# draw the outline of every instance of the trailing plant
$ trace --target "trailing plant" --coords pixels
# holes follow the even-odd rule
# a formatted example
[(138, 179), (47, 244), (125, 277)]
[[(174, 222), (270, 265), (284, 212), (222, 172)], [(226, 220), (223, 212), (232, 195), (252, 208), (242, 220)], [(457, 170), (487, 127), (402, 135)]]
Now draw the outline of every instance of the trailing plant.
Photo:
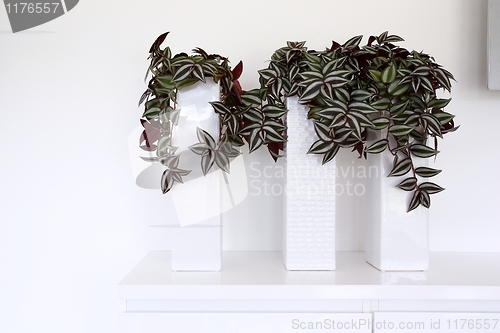
[(145, 80), (151, 75), (147, 89), (140, 98), (139, 105), (144, 104), (144, 111), (140, 120), (144, 130), (140, 137), (140, 147), (144, 150), (155, 154), (154, 156), (142, 157), (147, 162), (159, 162), (165, 166), (161, 181), (161, 186), (163, 193), (167, 193), (175, 183), (183, 183), (183, 178), (192, 171), (179, 168), (180, 155), (176, 154), (177, 148), (172, 145), (172, 137), (173, 127), (178, 125), (181, 110), (177, 108), (177, 99), (179, 90), (198, 82), (205, 82), (208, 78), (220, 84), (220, 102), (213, 102), (214, 111), (219, 115), (220, 125), (219, 138), (214, 138), (207, 132), (200, 128), (196, 129), (199, 142), (188, 147), (192, 152), (201, 156), (201, 170), (205, 176), (215, 164), (225, 172), (229, 172), (230, 160), (240, 154), (238, 147), (244, 144), (243, 140), (238, 134), (238, 124), (243, 121), (240, 113), (225, 112), (241, 104), (241, 95), (242, 91), (238, 81), (243, 69), (241, 61), (232, 71), (228, 59), (216, 54), (209, 54), (200, 48), (196, 48), (193, 55), (182, 53), (172, 55), (171, 49), (167, 46), (162, 50), (161, 46), (169, 32), (159, 36), (152, 45), (149, 51), (150, 64), (147, 71)]
[[(333, 41), (332, 46), (321, 52), (306, 49), (305, 42), (288, 42), (286, 47), (278, 49), (273, 55), (267, 69), (259, 71), (261, 87), (243, 94), (242, 99), (251, 110), (243, 115), (247, 123), (241, 134), (248, 136), (251, 152), (265, 144), (274, 160), (281, 156), (286, 138), (286, 98), (297, 95), (301, 103), (311, 108), (307, 117), (313, 121), (317, 138), (310, 148), (309, 153), (323, 155), (323, 163), (330, 162), (341, 148), (350, 148), (366, 158), (368, 154), (376, 154), (388, 150), (394, 157), (393, 168), (388, 176), (404, 176), (411, 172), (410, 176), (403, 179), (397, 186), (403, 190), (413, 192), (408, 212), (421, 205), (430, 208), (430, 195), (440, 192), (444, 189), (433, 182), (419, 182), (417, 176), (428, 178), (440, 174), (440, 170), (414, 166), (414, 157), (429, 158), (439, 154), (437, 139), (459, 128), (454, 126), (453, 115), (444, 111), (451, 99), (439, 99), (436, 92), (440, 89), (451, 91), (452, 74), (436, 63), (432, 57), (421, 52), (409, 51), (393, 44), (404, 40), (400, 37), (383, 32), (379, 37), (371, 36), (366, 46), (360, 46), (362, 36), (353, 37), (342, 45)], [(368, 131), (379, 132), (383, 137), (375, 142), (367, 142)], [(433, 148), (428, 145), (429, 138), (433, 143)]]

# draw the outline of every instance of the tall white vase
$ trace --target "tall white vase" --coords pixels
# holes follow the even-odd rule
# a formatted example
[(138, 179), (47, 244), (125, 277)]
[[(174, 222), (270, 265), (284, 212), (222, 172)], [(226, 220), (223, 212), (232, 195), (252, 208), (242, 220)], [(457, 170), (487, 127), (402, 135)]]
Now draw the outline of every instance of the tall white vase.
[[(365, 253), (366, 261), (376, 268), (383, 271), (418, 271), (427, 270), (429, 266), (429, 232), (428, 228), (429, 210), (421, 205), (411, 212), (407, 212), (409, 202), (412, 196), (413, 192), (404, 191), (396, 187), (405, 177), (387, 177), (393, 166), (393, 156), (387, 150), (382, 153), (368, 156), (369, 166), (366, 192), (367, 204), (367, 217), (365, 245)], [(427, 159), (412, 158), (417, 167), (426, 165)], [(411, 177), (409, 173), (406, 177)]]
[(180, 167), (193, 170), (184, 183), (176, 185), (172, 191), (172, 197), (177, 215), (181, 226), (173, 229), (172, 238), (172, 271), (221, 271), (222, 238), (221, 221), (222, 206), (221, 197), (221, 183), (223, 179), (222, 171), (215, 166), (206, 176), (202, 175), (200, 169), (200, 157), (189, 151), (189, 146), (198, 142), (195, 128), (199, 127), (211, 134), (214, 139), (218, 140), (219, 130), (219, 119), (209, 102), (220, 100), (219, 85), (209, 80), (205, 83), (197, 83), (180, 91), (178, 96), (177, 107), (181, 110), (179, 123), (173, 132), (172, 141), (173, 146), (179, 147), (178, 151), (181, 155)]
[(285, 183), (284, 208), (283, 243), (283, 258), (286, 269), (291, 270), (336, 270), (335, 249), (335, 159), (322, 166), (322, 156), (307, 154), (310, 147), (316, 140), (316, 136), (313, 123), (307, 119), (308, 108), (300, 104), (295, 96), (287, 100), (288, 115), (287, 115), (288, 139), (285, 152)]

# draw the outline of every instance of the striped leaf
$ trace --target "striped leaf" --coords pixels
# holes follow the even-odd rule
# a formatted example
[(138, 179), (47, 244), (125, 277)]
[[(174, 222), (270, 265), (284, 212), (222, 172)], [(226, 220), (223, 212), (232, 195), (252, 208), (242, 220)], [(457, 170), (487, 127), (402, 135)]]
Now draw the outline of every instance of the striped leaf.
[(410, 84), (406, 83), (404, 83), (400, 84), (399, 82), (395, 81), (391, 83), (388, 88), (388, 93), (393, 96), (398, 96), (402, 95), (408, 91), (410, 87)]
[(212, 167), (215, 161), (215, 153), (208, 153), (210, 154), (202, 155), (201, 160), (201, 168), (204, 175), (206, 176)]
[(254, 123), (259, 123), (262, 121), (263, 117), (263, 115), (258, 109), (252, 108), (243, 114), (243, 117), (249, 120)]
[(178, 68), (172, 80), (174, 82), (179, 82), (189, 77), (189, 76), (193, 70), (193, 65), (188, 63)]
[(301, 103), (308, 102), (319, 94), (320, 92), (321, 85), (323, 84), (323, 81), (314, 81), (314, 83), (313, 83), (306, 87), (306, 88), (299, 97), (299, 99)]
[(438, 151), (425, 145), (419, 144), (414, 144), (410, 146), (410, 150), (412, 154), (418, 157), (424, 158), (428, 158), (434, 156), (440, 152)]
[(437, 80), (446, 90), (451, 91), (451, 84), (450, 80), (443, 70), (439, 68), (437, 68), (433, 70), (434, 75)]
[(319, 139), (326, 142), (330, 142), (334, 139), (333, 138), (330, 131), (330, 127), (320, 122), (315, 121), (314, 124), (315, 131)]
[(441, 173), (442, 170), (435, 169), (427, 167), (419, 167), (415, 169), (415, 173), (420, 176), (424, 178), (429, 178), (435, 176), (440, 173)]
[(227, 173), (231, 172), (230, 171), (230, 162), (228, 156), (222, 151), (216, 151), (215, 156), (215, 162), (220, 169)]
[(327, 163), (333, 159), (336, 155), (339, 150), (340, 147), (338, 145), (334, 145), (334, 147), (324, 154), (322, 162), (323, 165)]
[(419, 200), (422, 205), (427, 208), (430, 208), (431, 203), (430, 198), (430, 196), (428, 192), (420, 188), (420, 195)]
[(373, 78), (375, 82), (379, 82), (381, 81), (381, 77), (382, 73), (380, 71), (372, 69), (370, 69), (369, 72), (372, 77)]
[(205, 74), (203, 68), (200, 64), (196, 64), (193, 68), (192, 72), (194, 77), (198, 78), (201, 82), (205, 83), (206, 82), (205, 78)]
[(262, 100), (260, 97), (259, 91), (258, 89), (254, 89), (245, 93), (240, 97), (242, 97), (242, 101), (245, 106), (259, 106), (262, 104)]
[(347, 103), (350, 99), (350, 95), (348, 91), (346, 89), (342, 88), (337, 88), (334, 93), (337, 98), (338, 99), (344, 103)]
[(430, 101), (427, 105), (430, 108), (443, 108), (447, 106), (451, 100), (451, 98), (449, 99), (434, 99)]
[(380, 75), (380, 80), (384, 83), (389, 83), (393, 82), (396, 78), (397, 74), (397, 69), (395, 65), (393, 64), (391, 64), (383, 70), (381, 76)]
[(411, 191), (415, 189), (417, 181), (417, 179), (413, 177), (411, 177), (405, 179), (397, 185), (397, 187), (405, 191)]
[(373, 154), (377, 154), (382, 152), (386, 149), (388, 144), (388, 140), (387, 139), (384, 139), (377, 141), (372, 144), (368, 147), (367, 147), (365, 151), (368, 153)]
[(225, 114), (229, 114), (230, 112), (229, 108), (221, 102), (209, 102), (212, 106), (213, 107), (215, 112), (221, 116), (224, 116)]
[(334, 148), (334, 143), (332, 142), (326, 142), (319, 140), (315, 142), (314, 142), (312, 146), (310, 148), (308, 152), (308, 154), (324, 154), (328, 152), (330, 150)]
[(274, 118), (279, 118), (286, 114), (287, 110), (286, 108), (282, 108), (274, 105), (270, 105), (270, 104), (263, 107), (262, 111), (267, 117)]
[(369, 104), (373, 107), (378, 110), (385, 110), (389, 107), (390, 103), (390, 100), (387, 98), (381, 98), (376, 101)]
[(423, 119), (426, 126), (428, 130), (435, 135), (436, 135), (442, 138), (441, 125), (441, 124), (437, 118), (431, 114), (426, 113), (421, 116), (422, 120)]
[(368, 92), (370, 91), (362, 90), (354, 90), (351, 94), (351, 98), (356, 101), (364, 101), (372, 96), (372, 93)]
[(420, 204), (420, 191), (415, 191), (413, 194), (412, 198), (409, 205), (407, 212), (409, 212), (417, 208)]
[(353, 37), (344, 43), (343, 47), (347, 49), (351, 49), (357, 46), (358, 46), (361, 41), (363, 37), (364, 36), (361, 35)]
[(369, 114), (373, 113), (378, 112), (374, 107), (366, 103), (362, 102), (353, 102), (349, 104), (349, 110), (363, 112), (361, 113)]
[(413, 126), (403, 125), (392, 125), (391, 127), (390, 125), (389, 131), (392, 135), (397, 136), (401, 136), (408, 135), (414, 128)]
[(449, 113), (443, 112), (442, 111), (440, 112), (433, 113), (433, 116), (437, 118), (442, 126), (449, 123), (455, 116)]
[(271, 69), (266, 69), (258, 71), (259, 74), (262, 79), (267, 82), (268, 81), (277, 77), (278, 75), (279, 74), (275, 71)]
[(373, 120), (372, 119), (373, 127), (374, 129), (379, 130), (383, 129), (389, 125), (390, 121), (388, 118), (384, 117), (380, 117)]
[(205, 143), (213, 149), (217, 148), (216, 147), (215, 141), (211, 135), (209, 133), (202, 129), (198, 127), (197, 128), (197, 135), (198, 139), (200, 142)]
[(438, 185), (434, 183), (430, 182), (425, 182), (421, 184), (420, 183), (419, 188), (420, 190), (425, 191), (430, 194), (435, 194), (445, 190), (445, 189)]
[(261, 131), (260, 127), (259, 129), (254, 129), (251, 134), (248, 142), (249, 146), (249, 151), (250, 153), (256, 150), (262, 146), (263, 142), (264, 142), (260, 133)]
[(405, 158), (400, 161), (394, 161), (396, 162), (393, 167), (393, 168), (388, 176), (389, 177), (401, 176), (404, 175), (410, 171), (412, 163), (411, 159), (407, 158)]
[(401, 102), (397, 103), (392, 106), (391, 106), (390, 110), (389, 110), (391, 114), (396, 115), (396, 116), (402, 114), (407, 108), (409, 104), (409, 101), (404, 101), (406, 102)]

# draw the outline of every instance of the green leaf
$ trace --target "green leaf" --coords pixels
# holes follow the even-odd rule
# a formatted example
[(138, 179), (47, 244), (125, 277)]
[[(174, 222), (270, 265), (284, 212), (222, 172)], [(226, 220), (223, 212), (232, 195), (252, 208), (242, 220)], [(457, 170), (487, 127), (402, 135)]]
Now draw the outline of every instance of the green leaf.
[(206, 82), (205, 77), (204, 71), (202, 66), (200, 64), (196, 64), (193, 68), (192, 72), (194, 77), (198, 78), (201, 82), (205, 83)]
[(434, 99), (430, 101), (429, 102), (427, 105), (429, 108), (443, 108), (447, 106), (451, 100), (451, 98), (449, 99)]
[(193, 70), (193, 64), (188, 63), (178, 68), (175, 74), (172, 79), (173, 82), (179, 82), (189, 77), (189, 76)]
[(431, 114), (425, 113), (420, 117), (424, 120), (424, 122), (431, 133), (432, 133), (442, 138), (441, 125), (441, 124), (438, 119)]
[(209, 104), (211, 104), (214, 109), (214, 110), (218, 115), (223, 116), (231, 113), (229, 109), (224, 103), (220, 102), (209, 102)]
[(275, 71), (271, 69), (265, 69), (258, 71), (258, 72), (261, 78), (265, 80), (265, 81), (269, 81), (271, 79), (278, 77), (278, 73)]
[(410, 146), (410, 149), (411, 153), (418, 157), (424, 158), (428, 158), (434, 156), (440, 152), (438, 151), (425, 145), (419, 144), (414, 144)]
[(259, 89), (254, 89), (252, 90), (247, 92), (243, 94), (242, 95), (242, 101), (245, 106), (260, 106), (262, 103), (262, 99), (260, 98), (260, 94)]
[(215, 161), (215, 154), (213, 153), (209, 153), (201, 156), (201, 168), (204, 175), (206, 176), (212, 167)]
[(415, 191), (410, 202), (407, 212), (409, 212), (417, 208), (420, 204), (420, 193), (419, 191)]
[(270, 126), (263, 126), (262, 128), (266, 133), (266, 137), (268, 142), (282, 142), (286, 141), (282, 134), (281, 134), (274, 128)]
[(406, 83), (400, 84), (396, 81), (395, 81), (391, 83), (388, 88), (388, 93), (393, 96), (398, 96), (402, 95), (408, 91), (411, 85)]
[(198, 155), (203, 155), (206, 151), (210, 149), (210, 146), (205, 143), (197, 143), (190, 146), (189, 145), (189, 149), (194, 153)]
[(263, 117), (263, 113), (261, 113), (258, 109), (252, 108), (243, 114), (243, 117), (249, 120), (253, 123), (259, 123), (262, 121)]
[(352, 38), (345, 42), (346, 43), (342, 46), (347, 49), (351, 49), (357, 46), (358, 46), (361, 41), (363, 36), (361, 35), (353, 37)]
[(435, 176), (440, 173), (441, 173), (442, 170), (435, 169), (427, 167), (419, 167), (415, 169), (415, 173), (420, 176), (425, 178), (429, 178)]
[(320, 122), (315, 121), (314, 124), (315, 131), (318, 136), (319, 139), (326, 142), (330, 142), (334, 139), (333, 138), (331, 135), (329, 126), (326, 125)]
[(440, 112), (433, 113), (433, 117), (434, 115), (439, 121), (442, 125), (448, 124), (452, 119), (456, 116), (449, 113), (440, 111)]
[(342, 88), (337, 88), (334, 93), (337, 98), (344, 103), (348, 103), (348, 102), (350, 99), (350, 95), (348, 91), (346, 89)]
[(261, 147), (264, 142), (260, 134), (261, 130), (259, 127), (258, 129), (254, 129), (251, 134), (249, 140), (249, 152), (251, 153)]
[(215, 158), (215, 162), (220, 169), (227, 173), (231, 172), (230, 171), (230, 163), (229, 159), (225, 154), (224, 152), (219, 150), (220, 151), (216, 151)]
[(409, 104), (409, 101), (404, 101), (406, 102), (401, 102), (397, 103), (392, 106), (391, 106), (390, 110), (389, 110), (391, 114), (396, 115), (396, 116), (402, 114), (407, 108)]
[(323, 165), (331, 161), (336, 155), (339, 150), (340, 147), (338, 145), (334, 145), (334, 147), (324, 154), (322, 162)]
[(439, 68), (435, 68), (433, 71), (434, 75), (437, 80), (446, 90), (451, 91), (451, 84), (450, 80), (446, 74), (443, 70)]
[(281, 117), (287, 113), (287, 109), (286, 108), (282, 108), (277, 106), (268, 104), (269, 105), (264, 106), (263, 108), (263, 112), (267, 117), (274, 118), (279, 118)]
[(372, 96), (372, 93), (368, 92), (370, 91), (362, 90), (361, 90), (357, 89), (359, 90), (354, 90), (351, 94), (351, 98), (356, 101), (364, 101)]
[(445, 190), (445, 189), (438, 185), (434, 183), (430, 182), (425, 182), (421, 184), (420, 183), (419, 188), (420, 190), (425, 191), (430, 194), (435, 194)]
[(330, 150), (334, 148), (335, 144), (332, 142), (325, 142), (321, 140), (317, 140), (319, 141), (314, 142), (310, 148), (308, 152), (308, 154), (324, 154), (328, 152)]
[(409, 177), (411, 178), (407, 178), (397, 185), (397, 187), (405, 191), (411, 191), (415, 189), (417, 183), (417, 179), (413, 177)]
[(396, 78), (397, 74), (397, 69), (395, 65), (393, 64), (390, 65), (384, 69), (380, 77), (380, 80), (384, 83), (389, 83), (393, 82)]
[(323, 81), (314, 81), (314, 82), (307, 86), (306, 88), (299, 97), (299, 101), (300, 103), (304, 103), (308, 102), (315, 97), (320, 93), (320, 89), (323, 84)]
[(369, 114), (373, 113), (378, 112), (374, 107), (366, 103), (362, 102), (353, 102), (349, 104), (349, 110), (363, 112), (361, 113)]
[(428, 192), (423, 190), (420, 190), (420, 195), (419, 200), (422, 205), (427, 208), (430, 208), (431, 203), (430, 198), (430, 196)]
[(162, 175), (161, 180), (161, 186), (163, 194), (165, 194), (171, 190), (173, 186), (174, 182), (171, 175), (170, 174), (170, 170), (165, 170)]
[(375, 82), (379, 82), (381, 81), (381, 77), (382, 73), (380, 71), (372, 69), (370, 69), (369, 72), (374, 80)]
[(388, 176), (389, 177), (401, 176), (404, 175), (410, 171), (412, 163), (411, 159), (407, 158), (405, 158), (400, 161), (394, 161), (396, 162), (394, 165), (392, 170)]
[(368, 153), (373, 154), (377, 154), (382, 152), (386, 149), (388, 144), (388, 140), (387, 139), (384, 139), (377, 141), (372, 144), (368, 147), (367, 147), (365, 151)]
[(413, 126), (403, 125), (393, 125), (389, 127), (389, 131), (392, 135), (397, 136), (401, 136), (408, 135), (414, 128)]
[(197, 128), (197, 136), (200, 142), (202, 143), (206, 143), (210, 148), (215, 149), (216, 147), (215, 141), (211, 135), (209, 133), (198, 127)]
[(383, 129), (389, 125), (390, 121), (388, 118), (384, 117), (380, 117), (373, 120), (372, 119), (373, 127), (374, 129), (379, 130)]
[(371, 103), (370, 102), (371, 106), (378, 110), (386, 110), (389, 106), (390, 104), (390, 100), (387, 98), (381, 98), (377, 100)]

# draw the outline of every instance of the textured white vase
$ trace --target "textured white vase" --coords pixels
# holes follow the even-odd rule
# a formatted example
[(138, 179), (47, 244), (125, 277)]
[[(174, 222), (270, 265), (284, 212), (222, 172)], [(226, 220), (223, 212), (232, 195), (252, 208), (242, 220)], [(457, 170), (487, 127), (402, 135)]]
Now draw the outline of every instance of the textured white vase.
[(284, 208), (283, 243), (283, 258), (286, 269), (291, 270), (336, 270), (335, 254), (335, 159), (325, 165), (321, 164), (322, 156), (307, 153), (310, 147), (316, 140), (313, 122), (307, 119), (308, 108), (300, 104), (295, 96), (287, 100), (288, 111), (287, 115), (288, 139), (285, 152), (285, 185)]
[(217, 271), (221, 270), (222, 241), (221, 218), (222, 209), (221, 194), (222, 171), (215, 166), (206, 176), (202, 175), (200, 169), (200, 157), (189, 151), (188, 147), (198, 142), (195, 128), (199, 127), (211, 134), (214, 139), (218, 140), (219, 130), (219, 119), (209, 102), (220, 100), (220, 95), (219, 85), (207, 79), (207, 83), (197, 83), (181, 90), (177, 100), (180, 111), (180, 121), (173, 133), (172, 140), (172, 145), (179, 148), (177, 152), (181, 154), (180, 167), (193, 170), (183, 184), (178, 184), (171, 192), (176, 212), (181, 226), (174, 229), (172, 235), (172, 271)]
[[(366, 192), (367, 204), (367, 222), (366, 227), (365, 250), (366, 261), (376, 268), (383, 271), (418, 271), (427, 270), (429, 266), (429, 232), (428, 228), (429, 210), (421, 205), (411, 212), (407, 211), (413, 192), (403, 191), (395, 186), (411, 174), (401, 177), (387, 177), (393, 167), (393, 156), (387, 150), (382, 153), (368, 156), (369, 167)], [(412, 158), (416, 167), (427, 165), (427, 159)]]

